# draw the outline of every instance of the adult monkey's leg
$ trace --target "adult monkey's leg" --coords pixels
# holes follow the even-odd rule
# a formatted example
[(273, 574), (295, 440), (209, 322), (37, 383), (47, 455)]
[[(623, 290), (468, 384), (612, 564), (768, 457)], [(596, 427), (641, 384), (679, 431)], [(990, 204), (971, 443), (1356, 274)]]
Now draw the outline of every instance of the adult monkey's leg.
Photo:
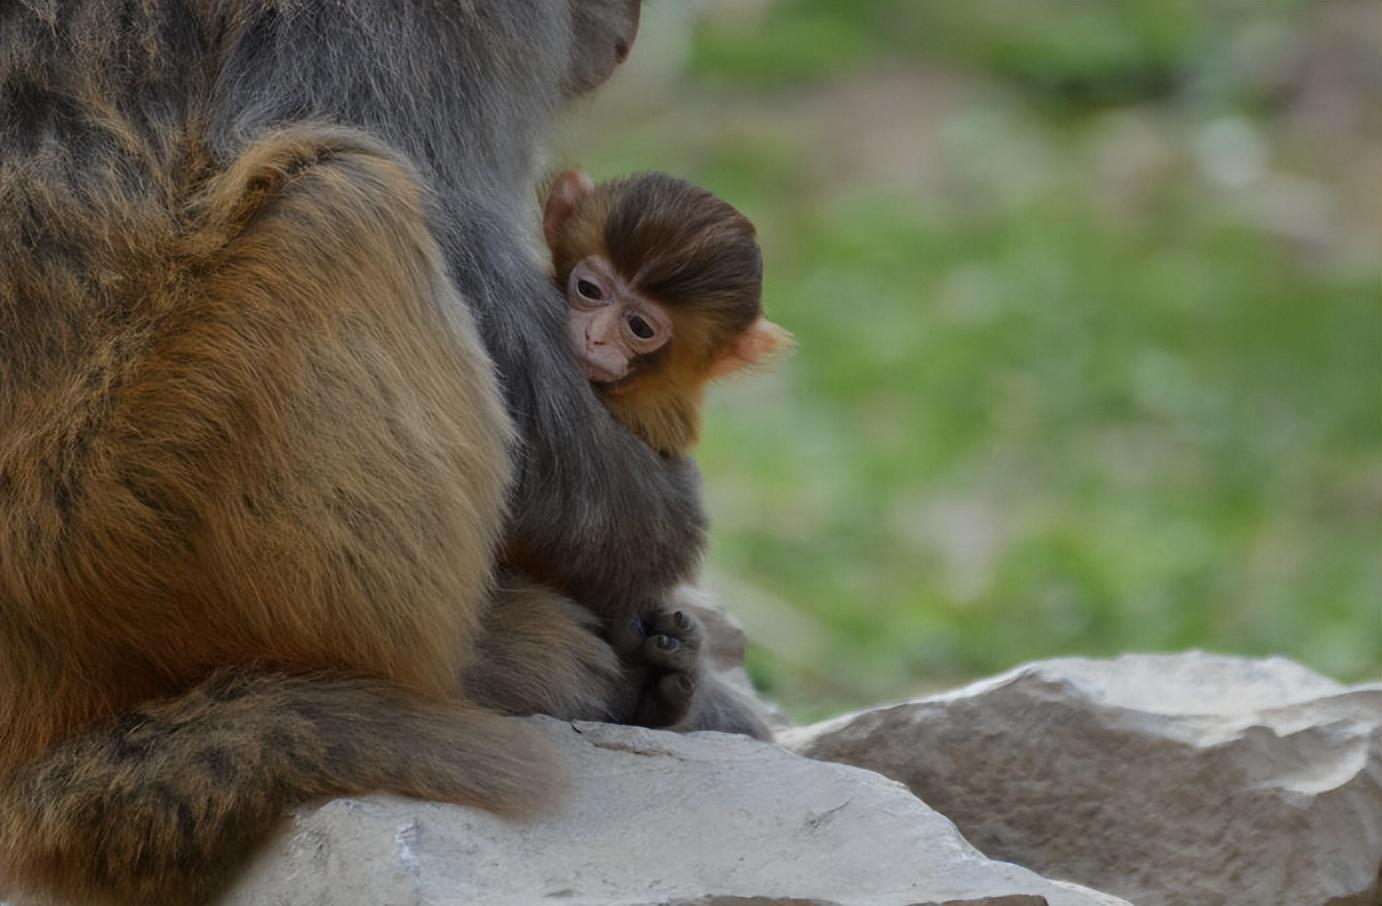
[[(640, 717), (638, 710), (670, 699), (681, 701), (682, 714), (675, 722), (655, 721), (678, 731), (715, 730), (771, 739), (772, 735), (764, 709), (747, 690), (740, 689), (717, 672), (701, 649), (712, 642), (703, 636), (699, 621), (677, 622), (671, 616), (677, 613), (693, 614), (706, 603), (683, 589), (668, 602), (679, 608), (659, 615), (655, 621), (677, 644), (671, 647), (659, 647), (655, 635), (633, 643), (647, 648), (636, 657), (621, 657), (607, 640), (594, 613), (550, 588), (509, 574), (500, 580), (493, 607), (486, 612), (477, 655), (463, 676), (467, 694), (481, 704), (507, 714), (544, 714), (563, 719), (614, 721)], [(649, 684), (679, 684), (692, 682), (693, 690), (673, 688), (658, 696), (645, 694)]]
[(589, 610), (553, 590), (510, 574), (500, 578), (492, 606), (487, 611), (476, 655), (462, 676), (467, 695), (485, 706), (509, 714), (543, 714), (567, 720), (614, 721), (631, 709), (630, 692), (634, 687), (627, 681), (620, 658), (601, 636), (598, 618)]

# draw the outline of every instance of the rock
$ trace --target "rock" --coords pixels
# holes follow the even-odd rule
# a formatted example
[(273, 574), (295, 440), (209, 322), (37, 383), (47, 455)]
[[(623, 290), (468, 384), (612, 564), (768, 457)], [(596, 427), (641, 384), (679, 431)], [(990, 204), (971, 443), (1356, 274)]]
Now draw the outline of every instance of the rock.
[(299, 811), (225, 899), (222, 906), (336, 906), (340, 904), (667, 904), (760, 904), (932, 904), (948, 906), (1114, 906), (1124, 901), (1066, 884), (1053, 883), (1019, 867), (989, 860), (963, 840), (950, 822), (921, 803), (899, 784), (867, 771), (809, 760), (749, 739), (713, 733), (682, 735), (631, 728), (533, 718), (571, 764), (568, 794), (552, 813), (524, 822), (508, 821), (477, 810), (389, 797), (338, 800)]
[(782, 734), (782, 743), (808, 756), (870, 768), (905, 783), (922, 800), (953, 820), (967, 839), (988, 855), (1114, 893), (1142, 906), (1374, 906), (1382, 903), (1379, 882), (1382, 851), (1382, 684), (1346, 688), (1283, 659), (1254, 660), (1191, 653), (1178, 655), (1130, 655), (1109, 661), (1067, 659), (1039, 662), (952, 693), (858, 713)]

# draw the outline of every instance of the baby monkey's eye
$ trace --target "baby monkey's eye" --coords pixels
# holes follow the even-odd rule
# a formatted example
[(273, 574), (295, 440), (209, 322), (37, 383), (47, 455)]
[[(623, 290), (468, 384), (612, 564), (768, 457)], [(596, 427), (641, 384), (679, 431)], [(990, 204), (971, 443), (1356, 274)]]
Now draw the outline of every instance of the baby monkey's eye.
[(600, 287), (590, 281), (580, 278), (577, 282), (577, 289), (581, 296), (594, 301), (599, 301), (603, 299), (604, 295)]
[(656, 332), (654, 327), (650, 324), (642, 317), (638, 315), (633, 315), (627, 319), (629, 327), (633, 334), (640, 339), (647, 340), (653, 338)]

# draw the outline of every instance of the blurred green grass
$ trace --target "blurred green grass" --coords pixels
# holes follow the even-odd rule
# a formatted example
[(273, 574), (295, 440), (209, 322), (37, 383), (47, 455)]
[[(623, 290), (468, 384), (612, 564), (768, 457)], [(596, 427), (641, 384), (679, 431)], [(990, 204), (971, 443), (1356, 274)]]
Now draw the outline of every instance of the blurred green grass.
[(1289, 71), (1267, 71), (1245, 45), (1289, 62), (1310, 51), (1311, 14), (1301, 2), (1242, 4), (1155, 0), (1123, 4), (866, 0), (782, 0), (696, 20), (680, 77), (655, 100), (581, 111), (563, 149), (599, 178), (638, 169), (669, 169), (724, 195), (758, 223), (768, 261), (765, 308), (798, 337), (800, 351), (775, 374), (727, 384), (713, 392), (700, 454), (714, 523), (708, 582), (749, 627), (753, 676), (800, 718), (993, 672), (1036, 657), (1198, 647), (1248, 654), (1285, 654), (1344, 680), (1376, 678), (1382, 668), (1382, 258), (1373, 229), (1382, 190), (1357, 205), (1378, 145), (1375, 119), (1315, 146)]

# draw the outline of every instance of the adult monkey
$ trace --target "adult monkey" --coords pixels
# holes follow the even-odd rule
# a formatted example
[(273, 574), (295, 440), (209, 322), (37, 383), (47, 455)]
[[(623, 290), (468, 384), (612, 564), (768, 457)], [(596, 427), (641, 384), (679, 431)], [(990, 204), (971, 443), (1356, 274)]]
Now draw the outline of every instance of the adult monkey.
[(539, 796), (552, 768), (526, 727), (460, 702), (455, 676), (514, 711), (606, 708), (668, 724), (695, 712), (676, 659), (639, 663), (636, 639), (623, 670), (651, 677), (646, 696), (601, 704), (620, 679), (569, 599), (514, 583), (502, 593), (509, 636), (482, 640), (494, 663), (555, 663), (509, 689), (503, 672), (473, 663), (510, 468), (510, 427), (476, 324), (499, 371), (521, 437), (509, 532), (569, 592), (602, 608), (616, 641), (629, 613), (658, 610), (665, 591), (695, 568), (703, 529), (693, 468), (656, 459), (608, 418), (569, 359), (557, 292), (521, 247), (532, 145), (561, 98), (597, 86), (627, 51), (638, 23), (634, 0), (11, 0), (0, 5), (0, 829), (0, 888), (100, 903), (193, 903), (207, 900), (285, 808), (308, 797), (385, 789), (421, 797), (519, 809)]

